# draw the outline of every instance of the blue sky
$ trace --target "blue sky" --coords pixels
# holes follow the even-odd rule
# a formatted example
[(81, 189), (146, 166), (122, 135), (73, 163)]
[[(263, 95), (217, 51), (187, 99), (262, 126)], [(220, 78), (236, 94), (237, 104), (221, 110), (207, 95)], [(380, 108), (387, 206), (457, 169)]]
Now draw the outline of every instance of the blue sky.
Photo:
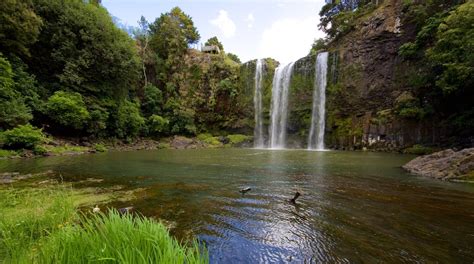
[(224, 46), (225, 51), (237, 54), (244, 62), (252, 59), (270, 57), (274, 58), (284, 63), (290, 62), (307, 55), (312, 43), (315, 38), (325, 36), (317, 27), (319, 20), (318, 12), (324, 4), (324, 0), (219, 0), (128, 0), (103, 0), (102, 3), (114, 17), (119, 18), (121, 23), (131, 26), (136, 26), (141, 14), (151, 23), (162, 13), (168, 12), (173, 6), (178, 6), (186, 13), (191, 16), (201, 36), (202, 44), (210, 37), (217, 36)]

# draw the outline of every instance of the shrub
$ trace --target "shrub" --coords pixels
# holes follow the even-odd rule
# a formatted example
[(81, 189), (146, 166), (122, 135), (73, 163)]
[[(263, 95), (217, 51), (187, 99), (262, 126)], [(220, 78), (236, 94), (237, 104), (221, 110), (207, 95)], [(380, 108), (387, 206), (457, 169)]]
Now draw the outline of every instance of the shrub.
[(197, 139), (201, 141), (203, 141), (209, 138), (214, 137), (209, 133), (202, 133), (198, 135), (197, 134)]
[(0, 149), (0, 158), (2, 158), (14, 156), (16, 155), (16, 152), (9, 150)]
[(168, 113), (167, 116), (170, 120), (171, 132), (173, 134), (182, 134), (195, 135), (197, 130), (194, 121), (196, 112), (193, 109), (184, 107), (175, 99), (170, 99), (165, 103), (165, 108)]
[(89, 122), (87, 131), (92, 134), (94, 134), (100, 136), (105, 136), (106, 132), (107, 125), (107, 121), (109, 117), (109, 113), (108, 113), (107, 109), (104, 108), (98, 105), (93, 104), (89, 109), (90, 115), (90, 120)]
[(138, 103), (129, 101), (128, 100), (123, 102), (118, 106), (117, 113), (115, 117), (116, 123), (115, 133), (121, 138), (125, 138), (134, 137), (138, 136), (145, 123), (145, 119), (141, 116)]
[(163, 96), (161, 90), (151, 84), (149, 84), (144, 87), (144, 97), (142, 101), (142, 108), (144, 113), (149, 115), (159, 113), (161, 110), (161, 106), (163, 103)]
[(406, 59), (411, 59), (415, 57), (418, 51), (418, 48), (416, 44), (411, 42), (408, 42), (400, 46), (398, 53), (399, 51), (399, 55)]
[(33, 148), (33, 153), (36, 155), (46, 155), (44, 154), (48, 153), (48, 151), (45, 147), (41, 145), (38, 145)]
[(214, 146), (220, 146), (221, 144), (221, 143), (218, 137), (211, 137), (206, 139), (205, 138), (204, 142), (209, 145)]
[(95, 151), (100, 152), (106, 152), (107, 150), (107, 148), (102, 144), (95, 144), (94, 147)]
[(36, 128), (29, 124), (25, 125), (21, 125), (17, 127), (7, 131), (3, 132), (1, 137), (4, 145), (8, 148), (15, 149), (22, 149), (20, 148), (33, 149), (37, 145), (41, 143), (45, 143), (47, 141), (47, 137), (43, 134), (42, 129)]
[(430, 154), (434, 152), (434, 149), (430, 147), (428, 147), (421, 145), (417, 144), (405, 149), (403, 152), (407, 154), (423, 155)]
[(65, 126), (70, 127), (76, 129), (81, 129), (85, 123), (90, 119), (90, 115), (86, 107), (82, 97), (79, 93), (74, 93), (62, 91), (57, 91), (49, 98), (46, 104), (46, 111), (50, 118), (59, 124)]
[(219, 137), (215, 137), (213, 136), (209, 133), (202, 133), (197, 136), (197, 139), (211, 146), (220, 146), (221, 144)]
[(155, 135), (153, 134), (158, 134), (165, 133), (168, 131), (169, 127), (169, 120), (158, 115), (153, 115), (149, 117), (148, 122), (149, 123), (148, 126), (150, 134)]
[(240, 134), (235, 134), (233, 135), (228, 135), (227, 138), (228, 138), (230, 142), (229, 143), (233, 145), (239, 144), (248, 140), (252, 137)]

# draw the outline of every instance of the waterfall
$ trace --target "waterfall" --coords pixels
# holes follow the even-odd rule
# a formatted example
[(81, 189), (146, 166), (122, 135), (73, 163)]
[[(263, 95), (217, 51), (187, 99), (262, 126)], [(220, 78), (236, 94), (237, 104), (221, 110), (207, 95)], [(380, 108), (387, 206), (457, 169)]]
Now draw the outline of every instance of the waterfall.
[(263, 59), (258, 59), (256, 63), (255, 78), (254, 106), (255, 114), (254, 140), (254, 147), (259, 148), (263, 148), (264, 146), (263, 126), (262, 105), (262, 94), (263, 72)]
[(272, 90), (271, 116), (269, 133), (270, 135), (270, 139), (269, 148), (285, 148), (286, 140), (286, 132), (288, 112), (288, 100), (289, 88), (294, 64), (293, 62), (283, 67), (279, 66), (275, 71), (275, 74), (273, 79)]
[(328, 54), (327, 52), (323, 52), (318, 54), (316, 62), (315, 78), (314, 85), (313, 99), (312, 110), (312, 115), (310, 131), (308, 141), (308, 149), (324, 150), (325, 117), (325, 108), (326, 94), (327, 76)]

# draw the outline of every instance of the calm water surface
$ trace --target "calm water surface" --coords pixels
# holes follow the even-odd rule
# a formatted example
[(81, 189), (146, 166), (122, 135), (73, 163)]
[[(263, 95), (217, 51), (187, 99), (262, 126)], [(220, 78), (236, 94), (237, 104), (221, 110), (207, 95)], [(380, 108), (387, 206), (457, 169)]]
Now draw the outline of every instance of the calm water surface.
[[(61, 173), (66, 180), (78, 180), (91, 177), (104, 179), (103, 186), (125, 185), (130, 188), (147, 187), (138, 200), (116, 206), (134, 205), (144, 215), (163, 219), (172, 224), (172, 233), (180, 239), (196, 236), (207, 244), (212, 263), (314, 263), (321, 262), (340, 263), (409, 262), (434, 263), (474, 263), (474, 184), (443, 182), (409, 175), (400, 168), (411, 156), (381, 153), (341, 152), (315, 152), (299, 150), (280, 151), (245, 149), (207, 149), (203, 150), (169, 150), (126, 152), (113, 152), (104, 154), (19, 160), (0, 161), (0, 171), (14, 171), (31, 172), (52, 169)], [(289, 202), (295, 191), (303, 193), (295, 206)], [(237, 191), (247, 186), (253, 189), (243, 196)]]

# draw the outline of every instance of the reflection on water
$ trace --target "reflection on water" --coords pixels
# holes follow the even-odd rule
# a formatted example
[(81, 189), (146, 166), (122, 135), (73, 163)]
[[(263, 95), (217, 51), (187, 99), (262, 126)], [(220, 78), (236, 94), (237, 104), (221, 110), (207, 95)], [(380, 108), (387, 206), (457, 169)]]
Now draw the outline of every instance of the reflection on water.
[[(172, 224), (172, 233), (180, 239), (196, 236), (207, 244), (212, 263), (301, 262), (410, 262), (473, 263), (474, 257), (474, 185), (448, 183), (408, 175), (399, 167), (409, 160), (411, 156), (377, 153), (290, 151), (239, 149), (216, 149), (211, 150), (168, 150), (112, 153), (92, 155), (24, 160), (0, 161), (0, 171), (40, 171), (50, 169), (60, 172), (65, 179), (76, 180), (90, 177), (105, 178), (104, 184), (112, 185), (119, 184), (135, 187), (148, 187), (133, 204), (144, 215), (163, 219)], [(289, 203), (296, 190), (302, 193), (296, 205)], [(247, 186), (253, 189), (243, 195), (237, 191)]]

